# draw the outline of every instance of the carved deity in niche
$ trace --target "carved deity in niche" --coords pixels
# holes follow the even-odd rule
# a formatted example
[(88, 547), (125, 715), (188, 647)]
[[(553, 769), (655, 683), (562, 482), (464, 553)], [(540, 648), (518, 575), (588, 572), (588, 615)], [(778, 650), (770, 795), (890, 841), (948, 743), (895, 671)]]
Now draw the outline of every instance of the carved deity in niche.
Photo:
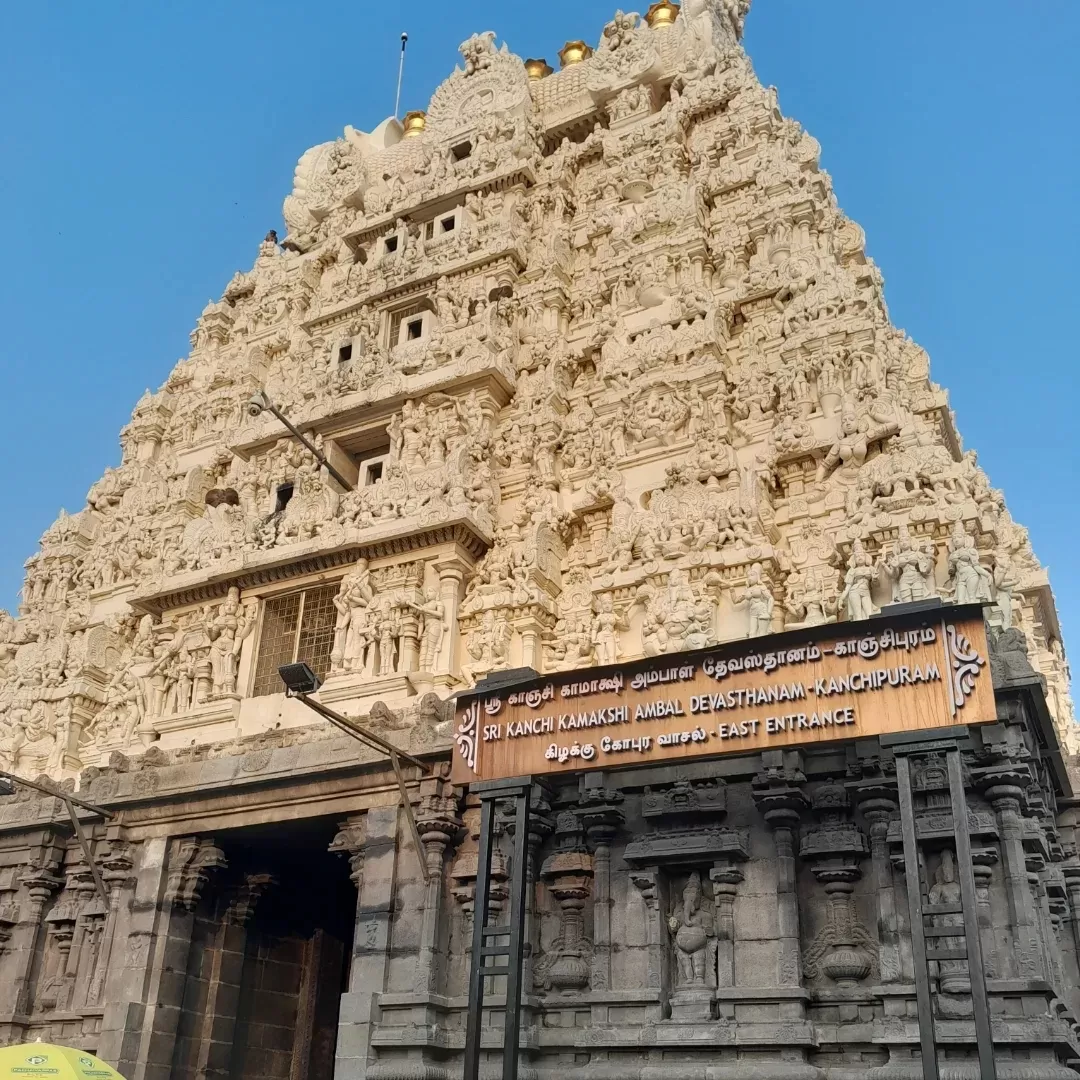
[(738, 603), (746, 603), (749, 616), (749, 626), (748, 637), (754, 637), (770, 633), (775, 602), (771, 589), (763, 579), (763, 570), (761, 564), (755, 562), (748, 571), (748, 582), (741, 599)]
[(338, 614), (335, 626), (334, 646), (331, 657), (334, 670), (366, 671), (376, 637), (371, 607), (374, 596), (367, 559), (360, 557), (351, 573), (343, 579), (338, 593), (333, 601)]
[(712, 902), (703, 892), (700, 874), (696, 871), (690, 874), (680, 896), (675, 902), (668, 917), (668, 926), (671, 934), (677, 966), (676, 986), (681, 987), (702, 987), (715, 986), (717, 947), (714, 912)]
[(1019, 576), (1009, 547), (1005, 544), (999, 544), (994, 553), (994, 566), (993, 575), (996, 592), (996, 604), (1001, 613), (1002, 627), (1007, 630), (1012, 626), (1015, 613), (1013, 595), (1020, 583)]
[(869, 618), (873, 613), (873, 604), (871, 598), (872, 583), (877, 575), (870, 556), (865, 550), (860, 540), (856, 540), (853, 547), (849, 566), (845, 574), (844, 585), (839, 598), (839, 604), (845, 607), (848, 620), (852, 621)]
[(923, 600), (935, 595), (933, 548), (918, 544), (911, 536), (905, 524), (900, 527), (896, 550), (884, 560), (883, 566), (893, 579), (893, 601), (903, 603)]
[(981, 565), (978, 553), (973, 538), (966, 533), (961, 524), (957, 521), (949, 544), (948, 567), (954, 588), (955, 600), (957, 604), (987, 602), (991, 601), (992, 579), (991, 572)]
[(601, 594), (597, 599), (597, 610), (593, 617), (592, 630), (592, 638), (595, 643), (598, 663), (603, 665), (616, 663), (621, 652), (619, 638), (619, 631), (628, 629), (628, 624), (623, 616), (615, 611), (613, 597), (609, 594)]
[(241, 611), (239, 599), (239, 589), (232, 587), (207, 629), (212, 642), (210, 655), (212, 668), (214, 696), (236, 694), (238, 662), (243, 641), (250, 633), (254, 626), (255, 619), (253, 610)]
[[(942, 851), (940, 864), (935, 874), (935, 883), (928, 892), (929, 905), (959, 905), (961, 901), (961, 890), (958, 880), (954, 856), (951, 848)], [(939, 988), (943, 994), (969, 994), (971, 986), (966, 960), (940, 960), (939, 964)], [(962, 949), (965, 944), (963, 928), (964, 918), (962, 913), (934, 916), (934, 924), (938, 927), (958, 927), (957, 937), (940, 937), (935, 940), (936, 947), (943, 949)]]
[(410, 603), (409, 607), (422, 617), (422, 625), (420, 633), (420, 671), (433, 672), (439, 656), (440, 647), (446, 627), (445, 618), (445, 607), (440, 599), (436, 589), (432, 588), (426, 592), (423, 604)]

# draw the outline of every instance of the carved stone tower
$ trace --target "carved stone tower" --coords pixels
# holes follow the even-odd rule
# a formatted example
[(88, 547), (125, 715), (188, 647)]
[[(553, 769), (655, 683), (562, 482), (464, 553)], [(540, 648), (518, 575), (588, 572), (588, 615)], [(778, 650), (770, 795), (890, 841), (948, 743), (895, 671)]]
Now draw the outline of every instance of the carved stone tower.
[[(451, 753), (443, 699), (499, 668), (582, 669), (838, 620), (864, 620), (894, 601), (982, 602), (1001, 649), (1001, 679), (1043, 676), (1053, 723), (1040, 744), (1010, 728), (973, 768), (1021, 759), (1028, 779), (985, 782), (985, 904), (1024, 937), (1015, 952), (988, 921), (987, 950), (1024, 1017), (1043, 1008), (1080, 894), (1057, 823), (1056, 790), (1040, 760), (1055, 736), (1071, 752), (1077, 736), (1054, 597), (1027, 537), (956, 432), (945, 391), (931, 381), (927, 353), (888, 322), (881, 273), (865, 253), (863, 231), (839, 210), (816, 143), (759, 83), (739, 42), (749, 0), (659, 0), (642, 16), (617, 12), (594, 46), (570, 41), (554, 66), (515, 55), (488, 31), (461, 45), (462, 61), (422, 111), (309, 149), (299, 160), (281, 239), (272, 231), (197, 320), (188, 357), (138, 403), (121, 435), (122, 461), (91, 488), (85, 508), (56, 520), (29, 561), (18, 617), (0, 613), (0, 768), (71, 783), (122, 817), (92, 837), (110, 875), (111, 908), (98, 901), (48, 798), (0, 803), (0, 985), (0, 1038), (61, 1034), (122, 1063), (130, 1076), (329, 1076), (381, 1079), (454, 1076), (474, 881), (476, 810), (440, 778), (417, 788), (426, 885), (396, 813), (392, 772), (283, 695), (278, 666), (304, 660), (324, 678), (321, 701), (370, 722), (442, 770)], [(824, 1078), (829, 1059), (908, 1069), (907, 938), (895, 906), (889, 849), (891, 764), (851, 752), (826, 762), (753, 760), (744, 768), (546, 794), (531, 840), (530, 988), (562, 1018), (536, 1026), (537, 1071), (590, 1057), (590, 1077), (678, 1069), (700, 1042), (715, 1080), (752, 1063), (761, 1077)], [(1079, 1052), (1069, 1023), (1047, 1006), (1046, 1031), (1021, 1037), (1032, 1077), (1074, 1075), (1056, 1063)], [(348, 483), (342, 486), (271, 414), (248, 404), (262, 390)], [(312, 876), (333, 883), (307, 908)], [(806, 925), (807, 894), (829, 893)], [(940, 892), (952, 885), (947, 858), (936, 871)]]

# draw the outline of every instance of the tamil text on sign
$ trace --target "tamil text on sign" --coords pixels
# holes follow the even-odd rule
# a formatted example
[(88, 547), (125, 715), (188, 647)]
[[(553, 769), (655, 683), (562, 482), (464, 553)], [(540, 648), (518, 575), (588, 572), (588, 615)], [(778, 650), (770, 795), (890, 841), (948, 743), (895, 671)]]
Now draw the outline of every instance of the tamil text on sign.
[(818, 631), (779, 635), (601, 669), (581, 669), (462, 698), (456, 713), (453, 776), (456, 783), (593, 768), (618, 767), (948, 726), (993, 721), (995, 714), (983, 619), (978, 609), (945, 607), (921, 614), (822, 627)]

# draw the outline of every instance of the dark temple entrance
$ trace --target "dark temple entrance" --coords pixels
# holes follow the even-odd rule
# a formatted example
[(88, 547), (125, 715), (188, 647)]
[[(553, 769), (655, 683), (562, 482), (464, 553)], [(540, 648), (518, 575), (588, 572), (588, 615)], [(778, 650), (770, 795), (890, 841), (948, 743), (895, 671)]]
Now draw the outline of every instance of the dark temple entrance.
[(176, 1080), (201, 1080), (204, 1076), (233, 1080), (312, 1080), (332, 1076), (340, 996), (346, 986), (357, 898), (346, 861), (327, 851), (337, 829), (331, 821), (255, 827), (215, 834), (214, 841), (226, 860), (211, 894), (196, 909), (171, 1075)]

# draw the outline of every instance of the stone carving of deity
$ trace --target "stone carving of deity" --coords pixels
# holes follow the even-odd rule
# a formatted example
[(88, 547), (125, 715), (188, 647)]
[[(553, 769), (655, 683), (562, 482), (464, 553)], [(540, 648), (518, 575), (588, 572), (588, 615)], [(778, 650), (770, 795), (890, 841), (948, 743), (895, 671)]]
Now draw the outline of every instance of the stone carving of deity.
[(236, 694), (239, 655), (244, 640), (253, 629), (255, 620), (253, 610), (241, 610), (238, 589), (233, 586), (207, 629), (212, 642), (210, 655), (214, 696)]
[(848, 620), (853, 621), (868, 618), (873, 614), (873, 604), (871, 598), (871, 588), (877, 572), (868, 553), (864, 549), (861, 541), (856, 540), (853, 546), (850, 564), (845, 574), (844, 585), (839, 598), (839, 604), (845, 606)]
[(375, 640), (371, 606), (374, 595), (367, 558), (360, 558), (351, 573), (343, 579), (338, 593), (333, 601), (338, 614), (335, 626), (335, 638), (331, 659), (334, 670), (367, 671)]
[(375, 628), (378, 645), (378, 675), (387, 676), (395, 673), (398, 657), (398, 643), (401, 631), (401, 623), (397, 608), (391, 604), (386, 604), (378, 610), (375, 620)]
[(592, 639), (595, 644), (597, 660), (600, 665), (612, 664), (618, 661), (621, 651), (618, 631), (628, 629), (628, 624), (623, 616), (615, 611), (613, 596), (606, 592), (597, 598), (597, 609), (592, 622)]
[(421, 616), (419, 671), (434, 672), (438, 661), (440, 648), (446, 627), (445, 608), (435, 588), (427, 590), (423, 604), (410, 603), (409, 607)]
[(990, 571), (982, 566), (973, 540), (957, 521), (950, 543), (948, 559), (949, 572), (954, 588), (955, 600), (957, 604), (987, 602), (991, 601), (992, 579)]
[(711, 904), (703, 895), (700, 875), (696, 871), (691, 873), (679, 899), (673, 907), (668, 919), (668, 926), (672, 936), (677, 966), (677, 985), (681, 987), (706, 987), (715, 985), (715, 972), (717, 949), (715, 922)]
[(748, 582), (738, 603), (747, 605), (749, 617), (749, 627), (748, 636), (753, 637), (767, 634), (771, 631), (771, 627), (775, 603), (771, 588), (762, 579), (763, 572), (761, 564), (755, 562), (748, 571)]
[[(935, 883), (928, 892), (929, 905), (957, 905), (961, 903), (961, 888), (958, 881), (954, 855), (951, 849), (946, 849), (942, 851), (940, 864), (935, 874)], [(939, 985), (941, 992), (949, 994), (970, 994), (970, 981), (966, 960), (940, 960), (939, 965)], [(935, 944), (940, 949), (956, 949), (964, 947), (965, 941), (963, 928), (964, 918), (962, 913), (934, 916), (934, 924), (939, 927), (958, 927), (957, 937), (938, 937)]]
[(1018, 574), (1008, 546), (1003, 544), (997, 547), (994, 554), (994, 582), (996, 590), (996, 602), (1001, 614), (1003, 628), (1008, 629), (1012, 626), (1015, 613), (1013, 595), (1019, 584)]
[(917, 544), (911, 537), (906, 525), (901, 525), (895, 551), (884, 560), (883, 564), (893, 581), (893, 601), (904, 603), (924, 600), (937, 594), (934, 579), (934, 561), (931, 548)]

